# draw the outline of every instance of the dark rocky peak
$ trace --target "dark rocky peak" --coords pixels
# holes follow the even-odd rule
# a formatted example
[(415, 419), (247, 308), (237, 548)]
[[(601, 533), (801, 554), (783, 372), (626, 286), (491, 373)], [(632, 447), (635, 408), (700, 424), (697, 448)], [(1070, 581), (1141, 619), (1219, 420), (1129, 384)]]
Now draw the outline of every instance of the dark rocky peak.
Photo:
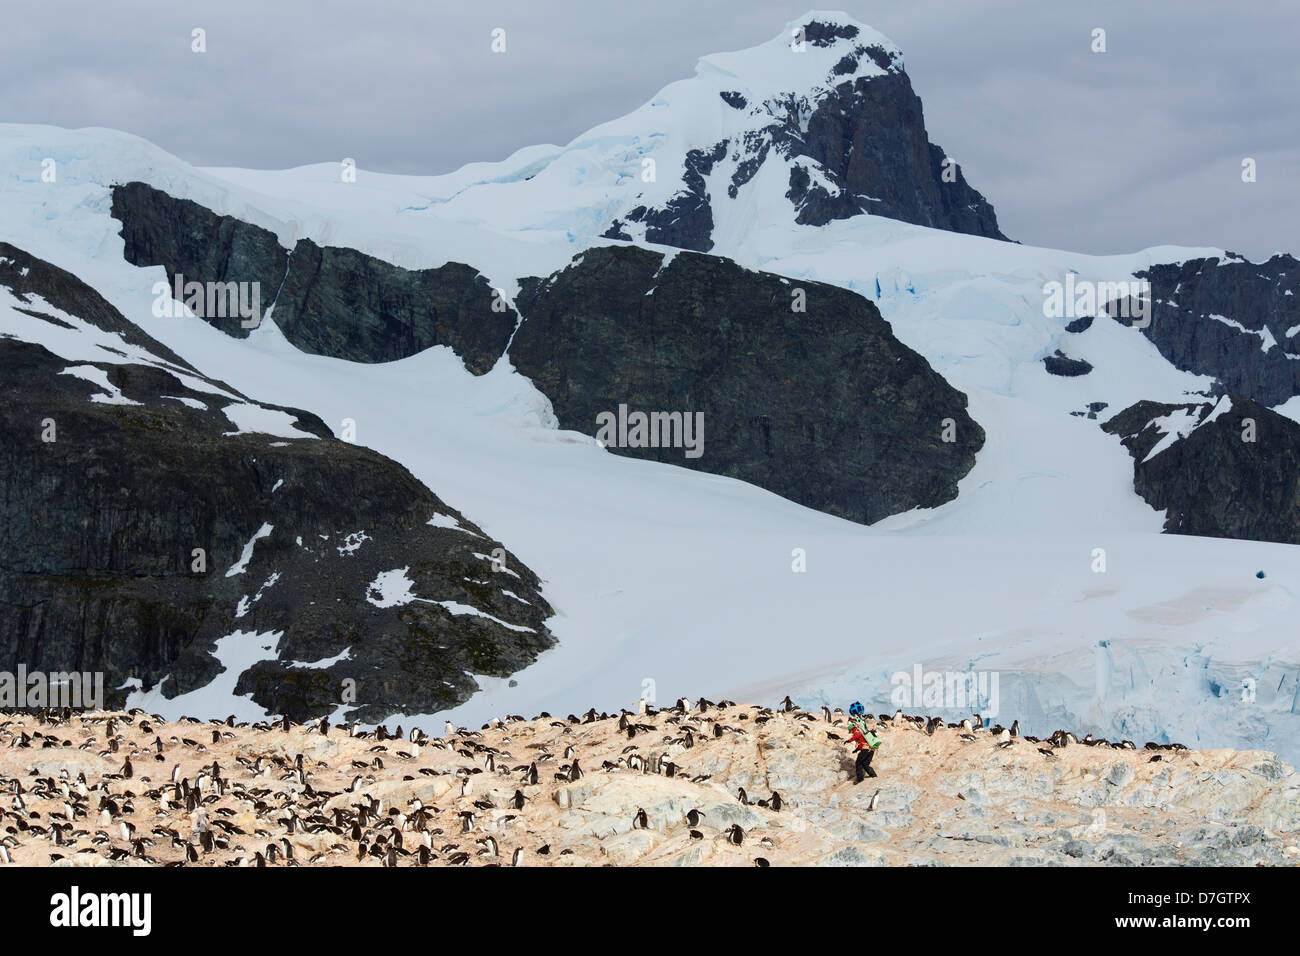
[[(731, 201), (781, 208), (771, 200), (782, 198), (793, 223), (817, 225), (865, 214), (1003, 240), (992, 205), (968, 183), (959, 165), (928, 139), (921, 105), (904, 70), (901, 53), (890, 40), (841, 14), (815, 14), (793, 21), (779, 37), (753, 49), (703, 58), (696, 72), (700, 98), (718, 97), (731, 108), (730, 119), (722, 121), (730, 135), (691, 144), (673, 175), (679, 177), (679, 188), (666, 199), (633, 201), (604, 234), (609, 238), (638, 239), (699, 251), (711, 250), (719, 203)], [(780, 197), (757, 195), (753, 180), (766, 163), (780, 164)], [(707, 185), (705, 179), (717, 170), (726, 173)], [(711, 84), (722, 87), (709, 94)]]

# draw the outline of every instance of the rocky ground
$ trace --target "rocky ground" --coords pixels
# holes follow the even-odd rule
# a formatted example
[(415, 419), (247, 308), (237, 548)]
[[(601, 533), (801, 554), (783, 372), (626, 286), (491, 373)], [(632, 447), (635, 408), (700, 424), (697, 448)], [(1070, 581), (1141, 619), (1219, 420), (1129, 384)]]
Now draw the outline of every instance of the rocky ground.
[(1094, 747), (1057, 736), (1064, 747), (989, 729), (940, 726), (928, 735), (924, 720), (901, 717), (876, 722), (884, 742), (874, 762), (879, 776), (854, 785), (844, 716), (709, 703), (658, 711), (508, 719), (481, 729), (460, 728), (435, 739), (408, 728), (361, 733), (342, 727), (163, 720), (142, 712), (75, 715), (0, 714), (0, 864), (31, 865), (677, 865), (1163, 865), (1294, 864), (1300, 860), (1300, 775), (1269, 752)]

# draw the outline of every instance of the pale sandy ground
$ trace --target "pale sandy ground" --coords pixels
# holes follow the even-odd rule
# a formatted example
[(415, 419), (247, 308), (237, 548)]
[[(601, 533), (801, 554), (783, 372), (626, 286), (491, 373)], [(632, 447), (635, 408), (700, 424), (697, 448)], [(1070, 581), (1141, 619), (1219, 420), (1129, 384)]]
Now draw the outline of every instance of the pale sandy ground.
[[(85, 715), (50, 724), (31, 714), (0, 714), (0, 837), (14, 865), (178, 864), (195, 855), (192, 865), (421, 865), (510, 865), (521, 848), (518, 865), (775, 865), (1296, 864), (1300, 835), (1300, 776), (1267, 751), (1145, 751), (1071, 745), (1060, 749), (1018, 738), (1003, 748), (988, 730), (939, 729), (932, 737), (905, 719), (878, 722), (884, 743), (873, 764), (880, 775), (854, 786), (843, 719), (741, 706), (627, 716), (635, 735), (619, 728), (619, 715), (587, 722), (545, 717), (414, 743), (317, 729), (158, 721), (146, 713)], [(194, 813), (185, 808), (180, 781), (200, 786)], [(630, 767), (637, 756), (661, 772)], [(575, 758), (582, 775), (562, 779)], [(704, 814), (694, 827), (685, 818), (693, 808)], [(764, 806), (776, 791), (781, 809)], [(538, 783), (524, 782), (534, 762)], [(222, 787), (210, 779), (216, 761)], [(202, 849), (204, 826), (214, 839)]]

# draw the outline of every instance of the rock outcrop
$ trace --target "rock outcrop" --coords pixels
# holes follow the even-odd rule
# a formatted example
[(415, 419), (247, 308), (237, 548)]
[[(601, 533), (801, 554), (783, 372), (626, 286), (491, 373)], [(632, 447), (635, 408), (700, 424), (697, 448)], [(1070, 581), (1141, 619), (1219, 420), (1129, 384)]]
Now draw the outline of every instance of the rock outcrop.
[[(474, 375), (487, 372), (504, 350), (518, 318), (491, 289), (483, 275), (462, 263), (449, 263), (433, 269), (407, 270), (352, 249), (317, 245), (309, 239), (299, 239), (290, 251), (282, 247), (273, 233), (249, 223), (215, 213), (191, 201), (172, 197), (146, 184), (135, 182), (112, 188), (112, 215), (121, 222), (125, 260), (137, 266), (163, 265), (174, 288), (178, 274), (185, 282), (258, 283), (262, 310), (273, 308), (275, 322), (290, 343), (307, 352), (362, 362), (383, 362), (403, 358), (436, 345), (450, 346)], [(201, 314), (201, 318), (228, 334), (244, 338), (255, 324), (236, 317)]]
[(1134, 458), (1134, 488), (1152, 507), (1166, 511), (1165, 532), (1300, 544), (1300, 424), (1240, 395), (1226, 395), (1205, 404), (1171, 405), (1145, 401), (1133, 405), (1103, 423), (1103, 431), (1119, 436)]
[(79, 332), (77, 343), (103, 359), (69, 360), (35, 341), (0, 336), (0, 670), (103, 671), (110, 701), (122, 702), (130, 680), (171, 697), (225, 679), (227, 694), (247, 695), (268, 711), (305, 717), (343, 710), (356, 718), (378, 720), (396, 712), (430, 712), (462, 702), (479, 688), (473, 675), (509, 676), (555, 643), (544, 622), (552, 615), (534, 573), (390, 458), (336, 438), (311, 412), (261, 404), (199, 373), (130, 323), (80, 280), (9, 245), (0, 245), (0, 279), (39, 341), (43, 328)]
[(666, 447), (618, 447), (611, 450), (742, 479), (813, 508), (865, 523), (914, 507), (933, 507), (956, 496), (957, 481), (971, 468), (985, 433), (966, 411), (966, 396), (949, 385), (924, 359), (899, 343), (871, 301), (841, 288), (745, 270), (729, 260), (684, 252), (672, 256), (627, 245), (591, 248), (566, 269), (547, 278), (524, 282), (517, 303), (525, 317), (508, 351), (512, 363), (550, 399), (561, 427), (597, 435), (600, 415), (619, 416), (619, 411), (700, 416), (704, 440), (695, 458), (680, 443)]
[(1155, 265), (1138, 276), (1150, 282), (1152, 303), (1150, 322), (1141, 330), (1170, 362), (1180, 369), (1216, 378), (1226, 390), (1272, 407), (1300, 393), (1300, 261), (1281, 253), (1262, 263), (1253, 263), (1229, 253), (1225, 258), (1193, 259), (1180, 263)]
[[(7, 813), (53, 819), (69, 803), (76, 817), (57, 845), (46, 827), (19, 828), (10, 851), (14, 864), (67, 865), (297, 865), (749, 866), (1016, 865), (1198, 866), (1295, 864), (1300, 840), (1300, 775), (1269, 752), (1088, 745), (1057, 734), (1058, 744), (986, 730), (940, 727), (931, 734), (909, 719), (875, 721), (883, 743), (872, 765), (879, 775), (855, 785), (844, 719), (750, 706), (701, 704), (644, 713), (518, 717), (432, 739), (415, 730), (361, 733), (354, 728), (214, 722), (169, 724), (141, 712), (42, 721), (34, 714), (0, 714), (0, 789), (20, 781), (25, 807)], [(131, 823), (137, 836), (164, 828), (176, 837), (145, 842), (123, 838), (120, 822)], [(66, 797), (56, 780), (86, 773)], [(102, 817), (105, 796), (118, 808)]]

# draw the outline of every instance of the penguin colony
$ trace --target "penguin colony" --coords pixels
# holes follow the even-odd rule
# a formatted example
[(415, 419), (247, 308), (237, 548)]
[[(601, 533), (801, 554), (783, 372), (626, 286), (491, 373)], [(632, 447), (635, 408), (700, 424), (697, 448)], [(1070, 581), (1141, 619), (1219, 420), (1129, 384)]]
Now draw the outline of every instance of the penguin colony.
[[(835, 775), (829, 789), (851, 795), (888, 781), (905, 735), (923, 746), (930, 737), (975, 756), (1013, 750), (1051, 761), (1066, 749), (1102, 748), (1134, 751), (1133, 760), (1175, 761), (1189, 752), (1181, 745), (1115, 743), (1058, 730), (1045, 740), (1019, 734), (1019, 724), (986, 728), (980, 715), (957, 723), (899, 713), (874, 718), (886, 744), (876, 764), (883, 777), (855, 790), (843, 768), (852, 763), (842, 711), (803, 712), (787, 697), (777, 708), (683, 700), (662, 711), (641, 703), (636, 711), (495, 719), (477, 730), (446, 725), (440, 738), (418, 730), (332, 726), (328, 720), (249, 723), (184, 717), (172, 724), (145, 712), (86, 714), (50, 711), (0, 714), (0, 864), (303, 866), (554, 865), (601, 862), (600, 835), (569, 833), (562, 820), (576, 791), (594, 775), (641, 780), (657, 776), (714, 793), (745, 808), (747, 827), (704, 805), (687, 807), (676, 818), (652, 817), (643, 807), (629, 804), (621, 833), (645, 831), (674, 845), (709, 845), (710, 863), (765, 866), (799, 861), (782, 851), (788, 820), (801, 807), (773, 789), (752, 793), (691, 769), (707, 751), (754, 755), (770, 736), (812, 744)], [(862, 794), (861, 814), (876, 812), (880, 789)]]

